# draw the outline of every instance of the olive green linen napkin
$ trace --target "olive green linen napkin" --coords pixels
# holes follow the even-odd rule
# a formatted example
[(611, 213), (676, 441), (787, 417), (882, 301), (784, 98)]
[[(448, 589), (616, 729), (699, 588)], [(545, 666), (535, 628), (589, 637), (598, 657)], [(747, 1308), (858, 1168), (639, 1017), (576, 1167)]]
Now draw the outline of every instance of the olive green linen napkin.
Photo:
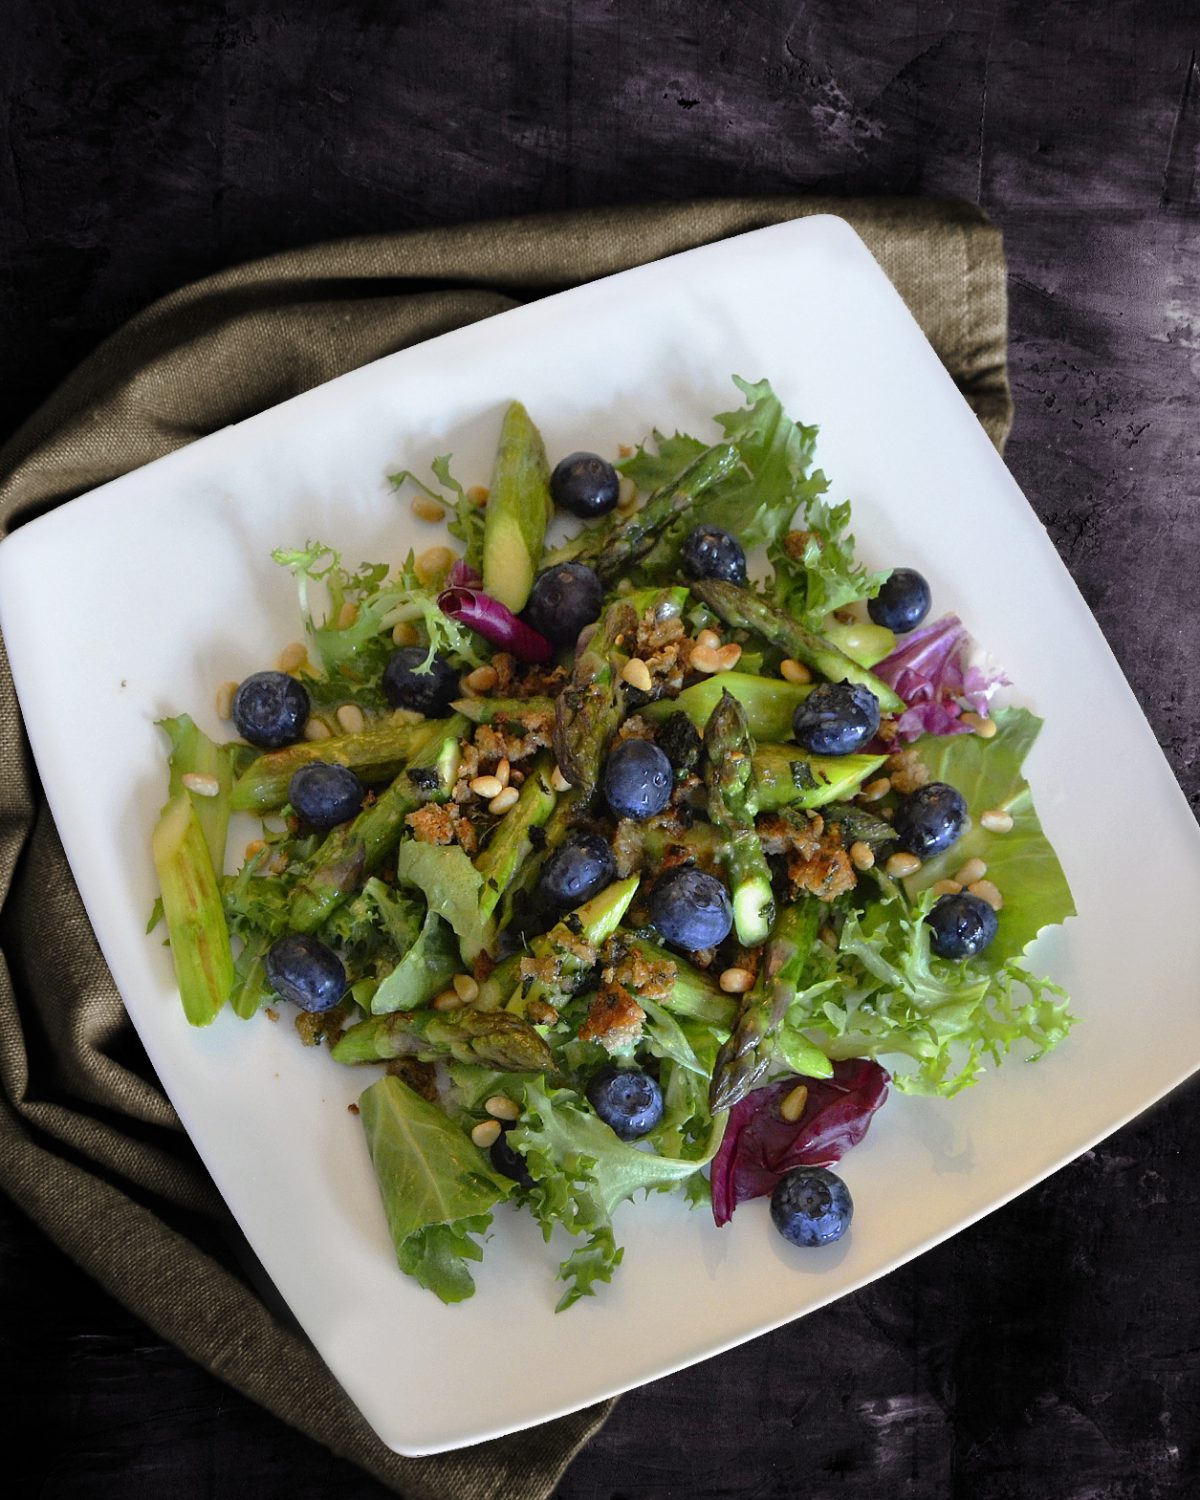
[[(540, 296), (710, 241), (804, 215), (837, 212), (857, 229), (897, 287), (998, 447), (1012, 419), (1005, 364), (1005, 273), (999, 235), (973, 207), (922, 202), (770, 199), (589, 211), (355, 239), (285, 253), (220, 273), (160, 300), (99, 347), (0, 452), (0, 533), (188, 442), (381, 356)], [(260, 1277), (141, 1051), (88, 923), (28, 755), (8, 667), (0, 644), (0, 1186), (67, 1254), (156, 1332), (231, 1385), (411, 1500), (539, 1500), (550, 1492), (573, 1453), (604, 1423), (612, 1402), (457, 1453), (417, 1460), (396, 1456), (375, 1437)]]

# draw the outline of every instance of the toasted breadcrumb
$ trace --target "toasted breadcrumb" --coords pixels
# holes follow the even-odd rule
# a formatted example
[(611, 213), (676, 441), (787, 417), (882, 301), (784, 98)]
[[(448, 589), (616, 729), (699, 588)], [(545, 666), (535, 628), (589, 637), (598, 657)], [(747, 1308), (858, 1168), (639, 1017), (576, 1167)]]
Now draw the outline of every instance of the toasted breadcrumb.
[(615, 982), (603, 982), (591, 1004), (586, 1018), (578, 1033), (581, 1040), (597, 1042), (611, 1052), (621, 1050), (633, 1044), (640, 1038), (645, 1018), (645, 1012), (626, 988)]

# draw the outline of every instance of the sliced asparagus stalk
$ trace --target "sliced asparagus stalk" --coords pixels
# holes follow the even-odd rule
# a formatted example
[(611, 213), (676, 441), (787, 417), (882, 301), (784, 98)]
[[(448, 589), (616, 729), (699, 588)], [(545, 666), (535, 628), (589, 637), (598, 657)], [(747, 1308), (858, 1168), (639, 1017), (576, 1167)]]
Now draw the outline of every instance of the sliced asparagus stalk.
[(295, 771), (316, 761), (341, 765), (362, 772), (396, 775), (409, 758), (432, 740), (443, 739), (448, 719), (411, 724), (384, 723), (355, 733), (313, 742), (304, 742), (260, 755), (246, 770), (232, 788), (232, 806), (234, 810), (264, 812), (280, 807), (286, 802), (290, 780)]
[(793, 684), (782, 679), (763, 677), (743, 672), (729, 671), (706, 677), (688, 687), (674, 699), (660, 699), (641, 708), (639, 712), (651, 722), (661, 723), (674, 712), (685, 712), (696, 728), (703, 728), (724, 692), (731, 694), (743, 707), (748, 731), (754, 738), (771, 741), (788, 739), (792, 736), (794, 711), (812, 691), (812, 684)]
[(812, 809), (846, 799), (884, 764), (885, 756), (851, 755), (840, 757), (822, 757), (809, 754), (796, 745), (778, 744), (759, 744), (754, 753), (754, 771), (757, 783), (760, 811), (770, 811), (789, 806)]
[(152, 851), (161, 891), (172, 956), (185, 1015), (192, 1025), (209, 1025), (230, 995), (234, 981), (232, 950), (219, 887), (208, 845), (188, 791), (180, 790), (165, 806), (152, 835)]
[(548, 466), (542, 437), (521, 402), (512, 402), (503, 421), (485, 517), (482, 569), (484, 590), (516, 614), (525, 607), (542, 555), (546, 528), (552, 513)]
[(769, 869), (754, 823), (759, 804), (753, 765), (754, 741), (747, 729), (745, 712), (737, 699), (725, 691), (709, 717), (705, 731), (705, 780), (710, 820), (721, 836), (720, 859), (729, 879), (737, 939), (746, 947), (756, 947), (765, 942), (774, 920), (775, 908)]

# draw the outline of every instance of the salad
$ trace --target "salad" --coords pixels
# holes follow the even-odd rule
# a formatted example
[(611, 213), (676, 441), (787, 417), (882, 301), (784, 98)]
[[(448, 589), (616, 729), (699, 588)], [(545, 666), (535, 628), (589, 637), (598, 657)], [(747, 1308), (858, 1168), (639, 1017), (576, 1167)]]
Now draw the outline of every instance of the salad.
[[(890, 1089), (953, 1096), (1011, 1053), (1039, 1058), (1072, 1026), (1064, 991), (1027, 967), (1025, 951), (1039, 931), (1073, 914), (1072, 898), (1021, 771), (1041, 724), (1027, 709), (994, 707), (1002, 678), (952, 614), (933, 619), (930, 585), (910, 566), (872, 572), (855, 557), (848, 503), (832, 503), (815, 459), (816, 429), (792, 421), (767, 382), (736, 381), (745, 403), (715, 419), (716, 438), (657, 433), (615, 461), (577, 451), (550, 466), (540, 434), (520, 402), (507, 409), (489, 488), (463, 488), (446, 457), (392, 482), (429, 526), (445, 521), (455, 543), (351, 571), (323, 541), (274, 555), (296, 580), (306, 640), (217, 697), (238, 738), (217, 744), (185, 714), (163, 722), (170, 746), (169, 796), (152, 838), (161, 902), (186, 1019), (205, 1026), (227, 1005), (240, 1018), (293, 1016), (300, 1038), (343, 1066), (369, 1066), (359, 1112), (400, 1267), (448, 1303), (468, 1297), (496, 1209), (507, 1202), (571, 1237), (560, 1310), (610, 1280), (623, 1255), (612, 1226), (617, 1205), (645, 1191), (677, 1192), (725, 1225), (743, 1200), (770, 1195), (774, 1226), (798, 1247), (834, 1241), (851, 1223), (852, 1193), (832, 1167), (864, 1135)], [(236, 873), (224, 874), (232, 813), (261, 820)], [(556, 512), (584, 523), (554, 545)], [(752, 579), (746, 554), (767, 559)]]

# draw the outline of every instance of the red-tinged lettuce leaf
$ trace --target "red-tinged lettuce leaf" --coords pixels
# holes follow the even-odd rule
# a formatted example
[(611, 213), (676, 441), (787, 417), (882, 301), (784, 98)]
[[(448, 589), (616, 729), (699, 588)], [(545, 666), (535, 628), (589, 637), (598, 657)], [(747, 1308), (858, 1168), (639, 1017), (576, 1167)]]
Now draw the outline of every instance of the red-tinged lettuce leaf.
[[(710, 1177), (713, 1214), (718, 1227), (730, 1220), (738, 1203), (769, 1194), (788, 1171), (799, 1166), (831, 1166), (864, 1137), (872, 1116), (886, 1098), (889, 1075), (874, 1060), (854, 1059), (835, 1063), (830, 1080), (791, 1076), (749, 1094), (730, 1111), (725, 1135), (713, 1161)], [(808, 1099), (799, 1121), (789, 1122), (779, 1114), (782, 1100), (801, 1082), (808, 1087)]]
[(439, 607), (447, 617), (468, 628), (525, 662), (545, 663), (552, 659), (554, 652), (550, 642), (509, 610), (506, 606), (481, 590), (459, 586), (445, 589), (438, 596)]

